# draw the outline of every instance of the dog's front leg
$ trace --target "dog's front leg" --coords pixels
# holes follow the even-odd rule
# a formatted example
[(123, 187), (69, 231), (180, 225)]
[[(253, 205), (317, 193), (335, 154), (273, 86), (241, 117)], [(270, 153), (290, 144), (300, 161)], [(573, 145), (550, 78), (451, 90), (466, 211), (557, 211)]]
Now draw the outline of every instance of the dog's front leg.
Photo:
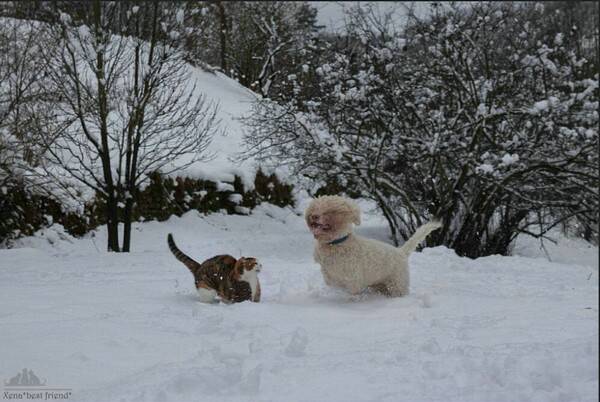
[(321, 269), (322, 276), (326, 285), (331, 287), (335, 287), (339, 286), (329, 274), (322, 266)]
[(359, 286), (355, 283), (351, 283), (353, 284), (348, 284), (346, 287), (346, 289), (350, 294), (354, 296), (359, 295), (363, 292), (364, 288)]
[(315, 262), (321, 265), (321, 263), (320, 256), (318, 251), (318, 247), (315, 247), (313, 253), (313, 258)]

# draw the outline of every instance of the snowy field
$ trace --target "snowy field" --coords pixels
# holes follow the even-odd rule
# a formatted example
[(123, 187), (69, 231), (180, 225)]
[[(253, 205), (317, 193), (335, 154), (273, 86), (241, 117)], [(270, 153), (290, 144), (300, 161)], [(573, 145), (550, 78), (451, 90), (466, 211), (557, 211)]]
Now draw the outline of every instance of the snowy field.
[[(559, 239), (559, 244), (546, 243), (550, 263), (536, 241), (521, 239), (514, 257), (495, 256), (473, 260), (458, 257), (450, 250), (439, 246), (410, 257), (412, 280), (410, 296), (393, 300), (377, 296), (354, 298), (326, 287), (312, 258), (312, 240), (302, 219), (292, 211), (263, 204), (251, 216), (201, 215), (191, 212), (163, 223), (151, 222), (135, 224), (132, 254), (106, 254), (103, 228), (92, 238), (74, 239), (54, 228), (19, 241), (18, 248), (0, 251), (0, 378), (5, 382), (27, 367), (51, 387), (71, 388), (70, 401), (526, 401), (598, 401), (598, 250), (581, 241)], [(262, 302), (231, 305), (198, 303), (191, 273), (169, 253), (165, 236), (171, 231), (181, 249), (199, 261), (218, 253), (257, 256), (262, 262)], [(385, 240), (387, 227), (381, 218), (371, 213), (358, 232)]]

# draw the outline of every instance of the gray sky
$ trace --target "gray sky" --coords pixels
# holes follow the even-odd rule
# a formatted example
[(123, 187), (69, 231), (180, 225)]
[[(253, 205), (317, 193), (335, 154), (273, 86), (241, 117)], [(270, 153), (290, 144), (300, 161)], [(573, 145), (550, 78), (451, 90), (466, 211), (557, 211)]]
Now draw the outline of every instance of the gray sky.
[(398, 19), (398, 23), (402, 23), (405, 9), (401, 4), (409, 5), (412, 3), (415, 5), (417, 12), (422, 12), (427, 11), (430, 2), (408, 2), (380, 1), (310, 1), (309, 3), (318, 10), (317, 20), (320, 25), (324, 25), (329, 30), (337, 30), (343, 27), (344, 19), (344, 15), (343, 10), (357, 4), (365, 4), (369, 3), (374, 5), (382, 11), (386, 11), (394, 9)]

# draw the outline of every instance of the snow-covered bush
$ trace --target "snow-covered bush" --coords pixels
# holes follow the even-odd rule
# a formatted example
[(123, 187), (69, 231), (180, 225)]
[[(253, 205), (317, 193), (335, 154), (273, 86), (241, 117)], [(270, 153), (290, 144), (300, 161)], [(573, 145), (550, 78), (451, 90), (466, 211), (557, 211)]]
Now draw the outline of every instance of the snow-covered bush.
[(255, 104), (255, 115), (248, 120), (253, 129), (247, 136), (250, 155), (291, 165), (298, 173), (324, 183), (332, 180), (365, 197), (375, 200), (388, 220), (395, 240), (406, 239), (420, 223), (435, 216), (443, 220), (444, 228), (431, 236), (430, 244), (446, 244), (459, 254), (474, 257), (492, 254), (507, 254), (517, 233), (526, 232), (539, 236), (560, 222), (576, 215), (597, 231), (598, 191), (598, 69), (589, 69), (590, 62), (580, 57), (568, 37), (553, 33), (536, 20), (536, 9), (532, 4), (480, 3), (465, 7), (443, 8), (436, 4), (428, 20), (414, 20), (402, 36), (392, 31), (374, 30), (358, 8), (348, 34), (360, 45), (341, 49), (315, 71), (321, 77), (319, 94), (301, 103), (291, 101), (283, 106), (264, 99)]
[[(187, 177), (165, 177), (157, 172), (151, 173), (148, 182), (139, 195), (139, 202), (134, 210), (133, 220), (138, 221), (156, 220), (161, 221), (167, 220), (173, 215), (181, 215), (191, 210), (206, 214), (225, 211), (229, 214), (249, 214), (257, 205), (264, 202), (281, 207), (294, 206), (293, 186), (281, 182), (275, 174), (265, 174), (260, 168), (255, 175), (253, 188), (245, 188), (242, 179), (235, 175), (233, 183), (224, 183)], [(45, 194), (33, 192), (21, 181), (14, 177), (0, 185), (0, 244), (10, 247), (11, 240), (32, 234), (41, 228), (57, 223), (63, 226), (70, 235), (80, 236), (106, 223), (106, 204), (100, 196), (85, 204), (81, 211), (68, 210), (59, 202)]]
[(248, 212), (262, 202), (267, 202), (281, 207), (294, 205), (294, 199), (292, 195), (293, 186), (281, 182), (275, 174), (266, 175), (260, 168), (256, 174), (254, 181), (254, 189), (245, 188), (240, 176), (235, 176), (233, 183), (222, 183), (206, 180), (183, 177), (164, 177), (157, 172), (151, 173), (149, 184), (141, 191), (134, 217), (137, 220), (143, 217), (145, 220), (156, 219), (161, 221), (167, 219), (172, 215), (180, 215), (190, 210), (196, 210), (202, 213), (225, 211), (230, 214), (237, 214), (241, 211)]

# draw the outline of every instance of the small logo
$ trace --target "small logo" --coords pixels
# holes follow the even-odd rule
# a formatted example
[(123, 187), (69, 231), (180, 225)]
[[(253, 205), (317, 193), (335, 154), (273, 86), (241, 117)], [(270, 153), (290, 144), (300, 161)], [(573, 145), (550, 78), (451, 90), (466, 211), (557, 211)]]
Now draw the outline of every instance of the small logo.
[(72, 394), (72, 389), (68, 388), (48, 386), (45, 379), (41, 380), (32, 370), (25, 368), (9, 379), (4, 381), (4, 385), (3, 400), (68, 400)]
[(5, 381), (5, 386), (9, 387), (16, 386), (46, 386), (46, 380), (42, 383), (32, 370), (29, 370), (25, 368), (21, 372), (7, 381)]

